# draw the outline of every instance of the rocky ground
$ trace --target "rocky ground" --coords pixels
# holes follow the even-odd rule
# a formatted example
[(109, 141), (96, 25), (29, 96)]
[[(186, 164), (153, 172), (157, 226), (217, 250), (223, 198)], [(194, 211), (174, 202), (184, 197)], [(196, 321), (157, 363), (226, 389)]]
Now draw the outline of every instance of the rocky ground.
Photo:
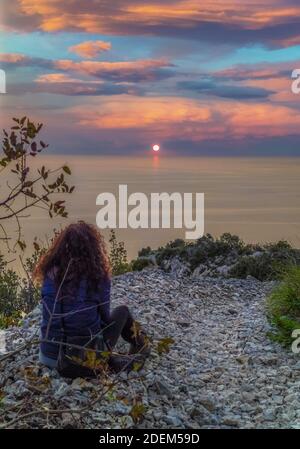
[[(300, 356), (282, 348), (267, 337), (269, 326), (265, 317), (264, 300), (267, 293), (272, 287), (272, 283), (260, 282), (250, 277), (245, 280), (177, 275), (157, 269), (147, 269), (140, 272), (129, 273), (113, 279), (112, 305), (127, 303), (153, 339), (153, 352), (141, 373), (122, 374), (115, 388), (101, 400), (97, 400), (97, 394), (104, 388), (100, 381), (68, 380), (60, 379), (57, 373), (39, 365), (37, 359), (37, 349), (34, 345), (1, 362), (0, 387), (0, 425), (7, 427), (69, 427), (102, 428), (136, 427), (149, 428), (300, 428)], [(18, 347), (38, 331), (39, 310), (35, 310), (24, 322), (22, 328), (12, 328), (6, 333), (8, 350)], [(158, 354), (157, 343), (166, 336), (174, 339), (169, 352), (162, 355)], [(86, 406), (96, 397), (96, 403), (80, 414), (67, 412)], [(54, 414), (46, 410), (64, 409), (64, 413)], [(136, 415), (144, 415), (138, 424)]]

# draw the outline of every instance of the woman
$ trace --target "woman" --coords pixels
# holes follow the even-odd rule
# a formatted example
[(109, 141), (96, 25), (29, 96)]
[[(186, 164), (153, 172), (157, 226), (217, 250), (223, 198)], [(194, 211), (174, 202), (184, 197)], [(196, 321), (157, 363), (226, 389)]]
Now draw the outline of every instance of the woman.
[[(146, 336), (142, 331), (136, 332), (139, 327), (133, 319), (127, 306), (119, 306), (110, 314), (110, 291), (111, 285), (110, 266), (103, 238), (95, 227), (84, 222), (78, 222), (67, 227), (57, 236), (49, 250), (42, 256), (35, 270), (35, 278), (42, 282), (42, 312), (40, 362), (51, 368), (56, 368), (59, 356), (60, 344), (65, 336), (69, 337), (84, 336), (92, 338), (102, 334), (107, 347), (111, 352), (115, 345), (120, 335), (130, 344), (130, 354), (141, 353), (145, 356), (150, 353)], [(121, 370), (120, 360), (111, 357), (109, 364), (113, 369)], [(122, 364), (129, 362), (124, 359)]]

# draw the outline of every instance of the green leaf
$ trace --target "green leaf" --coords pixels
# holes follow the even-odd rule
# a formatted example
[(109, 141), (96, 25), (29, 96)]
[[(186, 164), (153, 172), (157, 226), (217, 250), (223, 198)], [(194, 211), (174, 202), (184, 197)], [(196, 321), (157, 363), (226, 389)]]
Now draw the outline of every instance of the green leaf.
[(167, 337), (160, 340), (159, 341), (157, 345), (157, 351), (160, 355), (163, 353), (168, 353), (170, 350), (170, 346), (175, 342), (172, 338), (168, 337)]
[(66, 174), (71, 175), (71, 171), (69, 167), (66, 165), (62, 167), (63, 170)]
[(39, 251), (40, 250), (40, 246), (37, 242), (33, 242), (33, 244), (35, 251)]
[(23, 185), (23, 187), (31, 187), (33, 183), (31, 182), (33, 181), (26, 181)]
[(26, 243), (23, 241), (18, 240), (17, 244), (18, 244), (22, 252), (23, 251), (24, 251), (26, 247)]
[(132, 407), (131, 412), (130, 410), (130, 415), (135, 423), (138, 423), (142, 421), (144, 417), (145, 411), (146, 413), (146, 408), (144, 404), (140, 402), (136, 402)]

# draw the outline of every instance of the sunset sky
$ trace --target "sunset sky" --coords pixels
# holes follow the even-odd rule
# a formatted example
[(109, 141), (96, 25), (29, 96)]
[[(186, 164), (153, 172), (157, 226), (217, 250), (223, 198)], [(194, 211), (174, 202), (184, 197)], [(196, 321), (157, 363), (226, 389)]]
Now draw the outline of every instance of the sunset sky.
[(1, 0), (1, 12), (0, 67), (7, 72), (7, 94), (2, 96), (1, 127), (8, 126), (10, 117), (28, 115), (34, 119), (45, 123), (47, 137), (53, 152), (68, 154), (145, 154), (154, 143), (159, 143), (166, 154), (191, 155), (300, 155), (300, 96), (291, 92), (291, 74), (293, 69), (300, 68), (300, 0), (225, 1), (173, 0)]

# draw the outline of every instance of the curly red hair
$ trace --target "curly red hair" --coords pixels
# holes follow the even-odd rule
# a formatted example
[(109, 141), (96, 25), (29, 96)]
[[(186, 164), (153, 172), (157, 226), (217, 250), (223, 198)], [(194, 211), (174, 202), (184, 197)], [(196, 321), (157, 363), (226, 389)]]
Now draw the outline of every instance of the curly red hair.
[(110, 265), (105, 243), (103, 237), (95, 226), (79, 221), (81, 222), (69, 225), (57, 235), (48, 251), (40, 259), (35, 269), (34, 275), (35, 279), (42, 281), (46, 275), (51, 274), (55, 281), (56, 285), (60, 285), (64, 279), (72, 282), (78, 285), (81, 279), (86, 278), (89, 288), (96, 289), (102, 281), (110, 276)]

